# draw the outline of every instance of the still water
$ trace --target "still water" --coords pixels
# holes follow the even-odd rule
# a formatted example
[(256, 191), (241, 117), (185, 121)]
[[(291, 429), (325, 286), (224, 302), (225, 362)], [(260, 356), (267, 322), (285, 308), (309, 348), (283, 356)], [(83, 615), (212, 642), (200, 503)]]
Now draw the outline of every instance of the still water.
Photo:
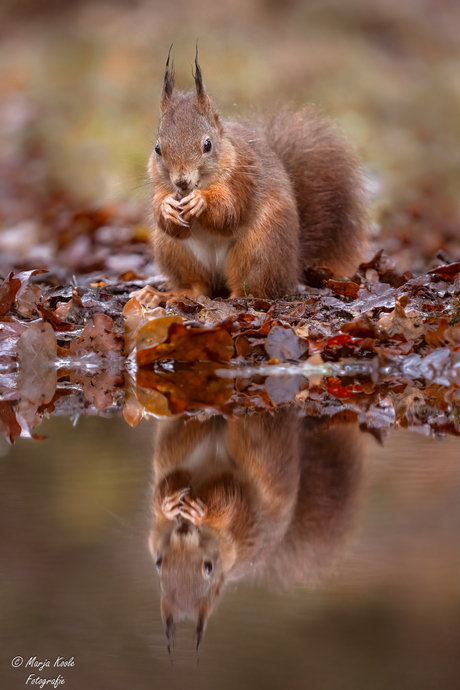
[[(183, 418), (144, 420), (133, 430), (121, 418), (81, 417), (75, 426), (63, 416), (43, 421), (38, 430), (46, 440), (18, 439), (13, 447), (0, 441), (0, 544), (1, 689), (39, 687), (39, 679), (55, 680), (55, 686), (78, 690), (145, 688), (303, 688), (325, 689), (386, 688), (431, 689), (460, 687), (460, 440), (454, 437), (439, 439), (397, 429), (381, 444), (354, 424), (321, 425), (290, 409), (228, 421), (216, 416), (186, 423)], [(170, 520), (164, 518), (165, 500), (187, 484), (191, 491), (169, 502)], [(215, 528), (209, 532), (200, 523), (198, 496)], [(196, 651), (197, 621), (205, 628), (198, 655)], [(165, 629), (169, 621), (171, 652), (169, 657)], [(196, 523), (185, 519), (187, 503)], [(179, 620), (185, 613), (194, 620)]]

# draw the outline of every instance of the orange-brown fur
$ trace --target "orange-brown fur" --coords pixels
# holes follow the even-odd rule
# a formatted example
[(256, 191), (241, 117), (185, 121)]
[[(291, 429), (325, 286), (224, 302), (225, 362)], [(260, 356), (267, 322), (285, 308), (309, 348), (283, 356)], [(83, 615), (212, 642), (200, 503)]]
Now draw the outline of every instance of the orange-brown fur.
[[(173, 635), (175, 620), (188, 616), (196, 620), (198, 642), (220, 592), (226, 583), (243, 577), (265, 575), (276, 582), (304, 584), (313, 581), (330, 566), (351, 530), (361, 469), (361, 445), (358, 431), (352, 428), (308, 429), (307, 420), (300, 419), (296, 410), (279, 410), (272, 416), (267, 413), (230, 421), (215, 417), (204, 422), (182, 418), (160, 421), (155, 438), (153, 516), (150, 544), (153, 557), (158, 563), (162, 593), (161, 611), (168, 638)], [(180, 489), (188, 490), (189, 502), (200, 501), (204, 508), (204, 516), (198, 519), (188, 517), (184, 499), (177, 499), (176, 515), (166, 515), (164, 511), (165, 500)], [(225, 467), (219, 466), (217, 449), (221, 442), (227, 458)], [(189, 467), (192, 452), (198, 452), (199, 464)], [(214, 566), (209, 577), (202, 568), (207, 560)]]
[[(251, 294), (262, 297), (275, 298), (294, 292), (301, 278), (302, 268), (309, 266), (327, 266), (337, 275), (351, 274), (357, 267), (362, 255), (366, 231), (362, 174), (356, 158), (351, 148), (329, 120), (319, 118), (311, 107), (297, 111), (281, 106), (265, 116), (246, 121), (222, 121), (204, 89), (199, 66), (196, 62), (196, 92), (184, 94), (173, 90), (174, 82), (168, 60), (162, 97), (158, 141), (160, 154), (153, 152), (149, 162), (149, 170), (153, 191), (152, 205), (153, 215), (152, 243), (156, 262), (168, 278), (173, 292), (185, 292), (191, 295), (225, 293), (235, 297)], [(193, 239), (199, 223), (211, 243), (212, 237), (229, 238), (224, 264), (213, 271), (192, 252), (186, 240)], [(177, 206), (169, 216), (165, 211), (164, 202), (172, 197)], [(201, 206), (196, 212), (190, 205), (189, 195), (199, 198)], [(213, 146), (208, 153), (202, 148), (207, 137)]]

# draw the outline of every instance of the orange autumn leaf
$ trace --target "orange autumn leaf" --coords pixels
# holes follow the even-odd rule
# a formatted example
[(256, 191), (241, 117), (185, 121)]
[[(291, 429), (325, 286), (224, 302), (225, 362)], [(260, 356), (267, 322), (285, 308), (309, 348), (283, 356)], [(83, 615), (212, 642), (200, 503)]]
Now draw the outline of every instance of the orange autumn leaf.
[(326, 284), (331, 290), (334, 294), (347, 297), (357, 298), (358, 292), (362, 287), (356, 283), (352, 281), (338, 281), (331, 279), (326, 280)]
[(229, 361), (234, 353), (234, 345), (233, 338), (224, 327), (200, 328), (195, 328), (187, 324), (174, 323), (169, 326), (167, 340), (156, 346), (143, 349), (137, 352), (137, 364), (142, 367), (158, 361), (171, 359), (177, 361), (191, 362), (196, 361)]

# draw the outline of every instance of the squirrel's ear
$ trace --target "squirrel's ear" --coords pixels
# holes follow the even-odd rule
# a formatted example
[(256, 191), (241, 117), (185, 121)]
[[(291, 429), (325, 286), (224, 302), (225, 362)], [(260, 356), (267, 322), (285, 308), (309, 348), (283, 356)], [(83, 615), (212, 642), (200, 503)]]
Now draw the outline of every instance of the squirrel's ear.
[(170, 654), (171, 641), (174, 641), (175, 631), (175, 626), (173, 616), (171, 609), (165, 600), (162, 597), (161, 604), (161, 614), (165, 630), (168, 652)]
[(196, 49), (195, 65), (196, 69), (194, 74), (196, 89), (198, 104), (203, 113), (207, 109), (209, 102), (209, 100), (205, 90), (202, 78), (202, 74), (201, 69), (198, 62), (198, 49)]
[(164, 112), (168, 106), (171, 98), (174, 85), (174, 66), (173, 62), (169, 67), (170, 60), (170, 56), (172, 44), (169, 51), (165, 69), (164, 83), (160, 101), (160, 106), (161, 112)]

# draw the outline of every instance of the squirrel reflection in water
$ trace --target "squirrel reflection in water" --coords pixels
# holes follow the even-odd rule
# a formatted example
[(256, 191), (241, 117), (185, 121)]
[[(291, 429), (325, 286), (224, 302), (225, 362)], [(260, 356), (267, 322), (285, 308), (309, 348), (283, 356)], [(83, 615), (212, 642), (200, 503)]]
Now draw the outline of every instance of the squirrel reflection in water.
[(361, 474), (362, 457), (360, 431), (352, 425), (321, 428), (321, 422), (301, 417), (295, 409), (278, 409), (273, 416), (266, 412), (234, 420), (215, 417), (202, 421), (179, 418), (159, 421), (155, 437), (153, 513), (150, 547), (159, 574), (161, 587), (161, 612), (169, 648), (177, 619), (190, 618), (196, 622), (197, 650), (209, 617), (226, 583), (244, 578), (265, 576), (268, 581), (286, 585), (311, 584), (331, 569), (345, 545), (353, 527)]

